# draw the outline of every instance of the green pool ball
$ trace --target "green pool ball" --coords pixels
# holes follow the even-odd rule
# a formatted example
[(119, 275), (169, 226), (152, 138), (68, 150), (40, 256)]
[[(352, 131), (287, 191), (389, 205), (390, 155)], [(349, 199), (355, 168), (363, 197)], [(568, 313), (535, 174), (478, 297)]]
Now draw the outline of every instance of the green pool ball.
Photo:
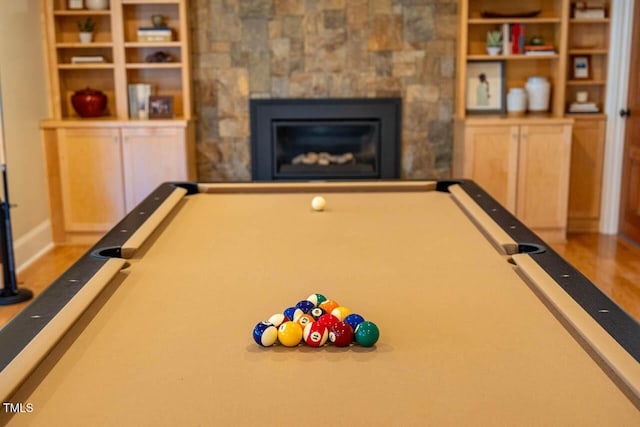
[(356, 342), (360, 345), (364, 347), (370, 347), (374, 345), (379, 339), (379, 330), (377, 326), (372, 322), (368, 321), (363, 321), (357, 326), (354, 334)]

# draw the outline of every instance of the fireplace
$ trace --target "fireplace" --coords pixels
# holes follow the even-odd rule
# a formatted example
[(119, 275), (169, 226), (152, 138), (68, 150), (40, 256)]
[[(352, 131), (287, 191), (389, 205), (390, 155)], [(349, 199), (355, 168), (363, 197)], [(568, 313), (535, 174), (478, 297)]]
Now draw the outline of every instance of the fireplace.
[(401, 100), (397, 98), (378, 98), (374, 99), (299, 99), (251, 100), (250, 108), (251, 132), (252, 180), (361, 179), (390, 179), (399, 177), (399, 165), (401, 110)]

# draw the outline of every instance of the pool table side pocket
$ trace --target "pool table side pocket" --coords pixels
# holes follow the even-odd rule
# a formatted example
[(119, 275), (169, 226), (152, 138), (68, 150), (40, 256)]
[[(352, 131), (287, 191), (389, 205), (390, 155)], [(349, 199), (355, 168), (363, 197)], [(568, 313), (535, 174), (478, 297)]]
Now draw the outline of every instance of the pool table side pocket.
[(127, 263), (124, 259), (112, 258), (107, 261), (65, 305), (64, 310), (60, 310), (20, 352), (0, 373), (0, 397), (4, 403), (8, 401), (10, 396), (37, 366), (80, 316), (89, 305), (121, 270)]
[(534, 290), (553, 311), (556, 315), (561, 317), (564, 322), (570, 329), (570, 333), (581, 338), (598, 362), (604, 365), (605, 371), (614, 376), (613, 380), (640, 410), (640, 365), (630, 353), (623, 347), (588, 313), (567, 293), (558, 284), (529, 254), (517, 254), (512, 257), (517, 266), (517, 270)]
[(461, 186), (456, 184), (447, 187), (454, 200), (462, 209), (473, 222), (491, 242), (496, 249), (501, 253), (507, 255), (513, 254), (518, 252), (518, 244), (504, 231), (502, 227), (495, 222), (471, 197)]

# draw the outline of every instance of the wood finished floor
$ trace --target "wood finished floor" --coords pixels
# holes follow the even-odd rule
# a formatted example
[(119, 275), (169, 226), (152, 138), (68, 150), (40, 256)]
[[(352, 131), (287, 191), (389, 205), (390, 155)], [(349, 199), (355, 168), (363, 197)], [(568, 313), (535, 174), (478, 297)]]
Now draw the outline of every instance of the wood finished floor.
[[(552, 245), (553, 249), (565, 258), (637, 320), (640, 321), (640, 247), (620, 237), (594, 234), (572, 234), (566, 243)], [(88, 246), (61, 246), (53, 249), (18, 275), (20, 286), (30, 289), (38, 296), (48, 285), (88, 250)], [(4, 325), (23, 308), (29, 303), (28, 302), (11, 306), (0, 306), (0, 328)]]

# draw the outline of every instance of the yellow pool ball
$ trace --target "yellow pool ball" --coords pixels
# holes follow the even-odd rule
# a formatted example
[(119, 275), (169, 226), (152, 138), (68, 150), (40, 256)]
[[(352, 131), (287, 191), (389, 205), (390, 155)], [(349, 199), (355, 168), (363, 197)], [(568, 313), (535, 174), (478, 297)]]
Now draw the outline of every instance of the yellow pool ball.
[(298, 345), (301, 341), (303, 333), (301, 326), (297, 323), (292, 321), (287, 321), (280, 325), (277, 335), (279, 341), (281, 345), (288, 347), (294, 347)]

